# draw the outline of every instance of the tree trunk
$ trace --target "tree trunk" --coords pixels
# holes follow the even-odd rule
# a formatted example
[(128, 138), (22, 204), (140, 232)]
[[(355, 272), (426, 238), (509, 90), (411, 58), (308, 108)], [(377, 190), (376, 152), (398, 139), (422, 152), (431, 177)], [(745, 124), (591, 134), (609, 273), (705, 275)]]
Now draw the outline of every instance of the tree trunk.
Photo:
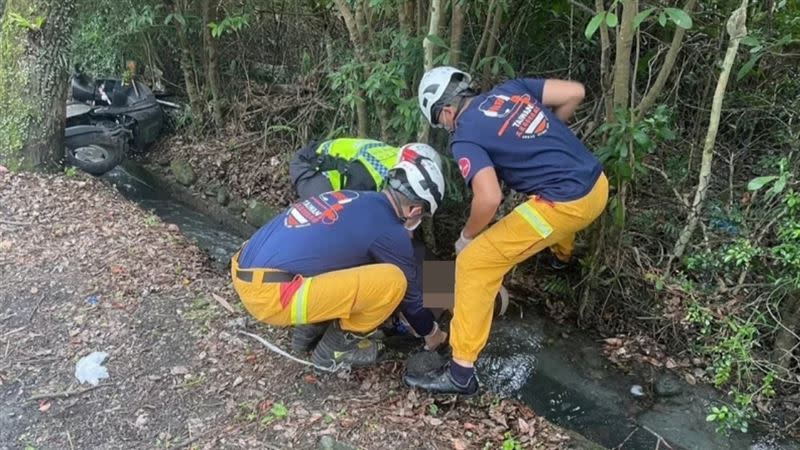
[[(364, 26), (358, 24), (356, 15), (353, 12), (346, 0), (334, 0), (334, 2), (341, 13), (350, 37), (358, 61), (364, 63), (366, 59), (365, 45), (362, 39), (363, 36), (360, 30)], [(364, 91), (359, 89), (357, 93), (356, 108), (358, 135), (361, 137), (367, 137), (369, 133), (368, 130), (368, 121)], [(357, 11), (361, 11), (361, 6), (357, 3), (355, 7)], [(364, 16), (360, 12), (358, 16)]]
[(490, 31), (492, 24), (492, 15), (498, 0), (491, 0), (488, 6), (486, 20), (480, 40), (475, 50), (470, 66), (469, 72), (473, 73), (476, 69), (478, 63), (483, 49), (489, 36)]
[[(620, 22), (620, 29), (617, 37), (613, 84), (614, 88), (613, 97), (613, 105), (615, 108), (620, 107), (626, 107), (629, 99), (631, 63), (630, 61), (632, 45), (634, 34), (633, 21), (638, 11), (638, 0), (622, 0), (622, 16)], [(612, 118), (614, 113), (612, 110)]]
[(224, 121), (220, 101), (219, 74), (219, 62), (216, 39), (211, 34), (211, 30), (208, 26), (208, 24), (217, 20), (217, 14), (218, 2), (212, 4), (211, 0), (202, 0), (203, 30), (203, 41), (206, 56), (205, 61), (206, 77), (211, 97), (211, 103), (212, 115), (215, 127), (220, 131), (224, 126)]
[[(181, 52), (180, 61), (180, 66), (183, 74), (186, 91), (189, 100), (192, 118), (193, 126), (197, 127), (203, 123), (203, 104), (199, 92), (196, 75), (196, 67), (191, 46), (188, 39), (184, 25), (178, 20), (173, 20)], [(174, 6), (174, 13), (177, 15), (185, 16), (187, 11), (187, 6), (183, 0), (179, 0)]]
[[(499, 31), (502, 20), (503, 10), (502, 6), (498, 2), (494, 15), (489, 38), (487, 44), (486, 52), (483, 58), (490, 58), (496, 55), (497, 45), (499, 38)], [(490, 64), (488, 63), (484, 65), (483, 74), (484, 83), (489, 79), (491, 67), (497, 63)]]
[[(680, 27), (675, 27), (677, 28), (672, 40), (670, 47), (663, 64), (653, 85), (647, 93), (637, 108), (637, 120), (641, 120), (652, 106), (654, 105), (656, 100), (662, 91), (673, 68), (682, 45), (682, 41), (686, 30)], [(696, 0), (687, 0), (683, 10), (690, 15), (696, 4)]]
[(772, 357), (773, 362), (783, 368), (789, 370), (792, 365), (794, 357), (794, 352), (800, 345), (800, 338), (797, 337), (800, 332), (800, 291), (794, 291), (789, 293), (780, 306), (782, 327), (778, 330), (775, 341)]
[[(431, 35), (438, 35), (441, 4), (441, 0), (432, 0), (430, 4), (430, 14), (428, 34)], [(426, 71), (431, 69), (433, 67), (434, 53), (434, 46), (433, 42), (426, 38), (423, 40), (424, 58), (424, 66)]]
[[(429, 24), (428, 35), (438, 35), (439, 23), (441, 6), (441, 0), (431, 0), (429, 12)], [(424, 60), (424, 71), (432, 70), (434, 61), (434, 44), (427, 37), (423, 40)], [(428, 142), (430, 135), (430, 126), (424, 117), (419, 120), (421, 125), (418, 134), (418, 140), (421, 142)]]
[(464, 29), (464, 8), (462, 2), (464, 0), (452, 0), (451, 28), (450, 33), (450, 41), (449, 62), (451, 66), (458, 67), (461, 61), (462, 50), (461, 46)]
[[(610, 40), (607, 26), (604, 20), (600, 25), (601, 48), (600, 75), (600, 82), (605, 109), (604, 121), (610, 119), (613, 115), (613, 99), (609, 87), (610, 74), (609, 73), (609, 58)], [(605, 11), (603, 0), (596, 0), (596, 13), (599, 14)]]
[(414, 6), (412, 0), (402, 0), (398, 6), (399, 19), (400, 29), (409, 35), (412, 35), (414, 30), (413, 17), (414, 16), (413, 9)]
[(746, 34), (746, 13), (748, 0), (742, 0), (741, 6), (732, 13), (727, 23), (727, 29), (730, 39), (713, 99), (709, 125), (704, 145), (698, 185), (687, 222), (676, 243), (668, 264), (665, 275), (669, 276), (672, 262), (682, 257), (698, 222), (709, 184), (714, 153), (714, 146), (719, 124), (722, 105), (729, 76), (735, 60), (740, 41)]
[[(3, 19), (0, 23), (0, 112), (0, 163), (14, 169), (47, 171), (60, 169), (64, 154), (64, 135), (68, 81), (68, 48), (76, 0), (9, 0), (5, 5)], [(12, 11), (32, 23), (30, 27), (17, 23), (9, 17)], [(37, 20), (42, 21), (41, 28), (37, 24)]]

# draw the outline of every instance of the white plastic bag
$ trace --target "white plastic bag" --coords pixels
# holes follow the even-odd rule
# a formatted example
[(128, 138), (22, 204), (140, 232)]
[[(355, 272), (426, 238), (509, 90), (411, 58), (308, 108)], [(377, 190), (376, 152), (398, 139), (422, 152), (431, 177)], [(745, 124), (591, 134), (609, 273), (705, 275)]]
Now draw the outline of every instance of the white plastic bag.
[(80, 359), (76, 364), (75, 373), (76, 378), (82, 383), (87, 382), (94, 386), (98, 385), (100, 379), (104, 379), (109, 377), (107, 368), (104, 367), (100, 364), (107, 358), (108, 354), (104, 352), (92, 352), (92, 353)]

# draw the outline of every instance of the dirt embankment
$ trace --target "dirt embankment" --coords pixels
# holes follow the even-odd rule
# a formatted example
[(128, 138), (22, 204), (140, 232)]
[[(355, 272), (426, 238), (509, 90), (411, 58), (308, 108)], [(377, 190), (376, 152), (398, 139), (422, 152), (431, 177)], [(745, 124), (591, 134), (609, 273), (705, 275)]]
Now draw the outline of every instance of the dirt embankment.
[[(247, 318), (229, 285), (227, 274), (212, 271), (203, 253), (184, 238), (177, 229), (128, 202), (105, 182), (81, 174), (76, 177), (0, 174), (0, 449), (193, 448), (316, 448), (325, 437), (359, 448), (488, 448), (502, 448), (504, 442), (520, 441), (523, 448), (557, 448), (584, 447), (516, 401), (499, 400), (489, 395), (467, 402), (413, 392), (401, 384), (402, 361), (389, 361), (375, 368), (356, 370), (347, 375), (318, 375), (267, 350), (236, 331), (243, 326), (287, 348), (287, 332), (253, 323)], [(94, 351), (106, 351), (109, 376), (96, 387), (78, 383), (74, 374), (76, 361)]]

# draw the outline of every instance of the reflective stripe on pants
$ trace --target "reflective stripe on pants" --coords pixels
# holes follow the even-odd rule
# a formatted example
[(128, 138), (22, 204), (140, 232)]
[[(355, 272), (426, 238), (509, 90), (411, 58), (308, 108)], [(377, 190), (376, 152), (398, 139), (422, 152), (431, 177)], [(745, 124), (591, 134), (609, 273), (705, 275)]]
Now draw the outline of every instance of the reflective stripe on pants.
[(532, 197), (475, 238), (456, 258), (456, 269), (455, 302), (450, 341), (455, 359), (474, 362), (485, 345), (490, 331), (495, 299), (505, 274), (513, 267), (548, 247), (561, 259), (567, 259), (572, 253), (575, 233), (589, 226), (604, 210), (608, 197), (608, 181), (602, 173), (590, 193), (580, 199), (569, 202), (548, 203)]
[(257, 320), (275, 326), (285, 326), (339, 319), (343, 329), (360, 333), (372, 331), (389, 317), (405, 295), (407, 284), (404, 274), (397, 266), (389, 264), (372, 264), (320, 274), (313, 277), (299, 277), (294, 281), (286, 283), (262, 283), (263, 273), (275, 270), (266, 268), (254, 269), (243, 269), (253, 272), (252, 282), (245, 282), (234, 276), (238, 268), (238, 251), (231, 260), (231, 275), (234, 288), (247, 311)]

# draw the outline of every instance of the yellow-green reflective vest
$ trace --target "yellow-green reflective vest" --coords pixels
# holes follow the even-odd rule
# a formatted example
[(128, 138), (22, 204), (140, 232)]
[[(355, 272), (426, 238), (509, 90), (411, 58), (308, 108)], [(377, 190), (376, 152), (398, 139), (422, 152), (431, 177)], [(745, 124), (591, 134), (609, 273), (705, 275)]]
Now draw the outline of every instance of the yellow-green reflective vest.
[[(326, 154), (350, 161), (355, 159), (361, 161), (373, 179), (377, 190), (381, 189), (388, 172), (395, 164), (398, 158), (400, 149), (376, 140), (353, 138), (340, 138), (323, 142), (316, 150), (316, 154)], [(334, 190), (342, 189), (341, 180), (341, 173), (337, 170), (324, 171)]]

